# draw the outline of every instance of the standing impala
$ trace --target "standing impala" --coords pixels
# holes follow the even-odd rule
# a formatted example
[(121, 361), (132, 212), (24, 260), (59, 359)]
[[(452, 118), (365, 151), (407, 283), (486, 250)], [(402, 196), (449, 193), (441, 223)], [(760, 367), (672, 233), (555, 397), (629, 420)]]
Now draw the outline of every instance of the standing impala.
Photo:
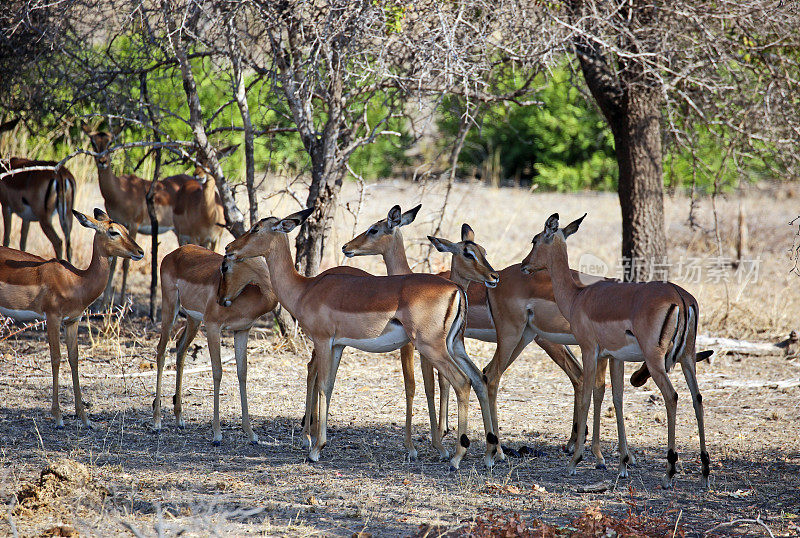
[[(582, 352), (584, 385), (594, 377), (598, 360), (603, 357), (611, 359), (611, 376), (613, 400), (617, 420), (620, 460), (619, 477), (628, 477), (627, 465), (631, 457), (627, 445), (622, 404), (624, 383), (623, 370), (625, 361), (644, 361), (665, 402), (668, 420), (668, 463), (662, 484), (665, 489), (673, 485), (678, 456), (675, 450), (675, 419), (678, 396), (666, 373), (679, 361), (693, 400), (698, 425), (702, 466), (702, 484), (707, 487), (710, 459), (706, 449), (702, 400), (696, 378), (695, 338), (697, 333), (698, 305), (688, 292), (669, 282), (629, 283), (605, 281), (586, 286), (578, 284), (570, 275), (565, 237), (568, 229), (573, 233), (579, 228), (583, 216), (563, 229), (558, 228), (558, 214), (553, 214), (547, 220), (543, 231), (534, 236), (532, 250), (522, 264), (522, 271), (530, 274), (547, 268), (553, 283), (553, 292), (560, 311), (569, 321)], [(578, 429), (578, 442), (568, 469), (573, 475), (583, 455), (584, 427), (587, 418), (590, 395), (587, 391), (582, 395)]]
[(316, 437), (309, 452), (309, 459), (317, 462), (327, 441), (327, 416), (336, 374), (344, 347), (349, 346), (369, 352), (381, 353), (397, 349), (410, 342), (447, 378), (454, 387), (458, 401), (458, 445), (450, 465), (457, 469), (470, 443), (466, 433), (469, 391), (471, 382), (480, 401), (487, 441), (487, 451), (484, 458), (486, 466), (493, 466), (498, 441), (489, 410), (486, 387), (480, 372), (469, 359), (463, 347), (463, 333), (466, 315), (466, 295), (458, 286), (437, 276), (421, 274), (380, 277), (329, 273), (313, 278), (303, 277), (295, 270), (286, 234), (304, 221), (314, 209), (308, 209), (281, 219), (272, 217), (260, 220), (250, 231), (226, 246), (226, 257), (234, 260), (264, 255), (278, 300), (298, 321), (314, 344), (306, 397), (306, 417), (312, 417), (315, 393), (319, 396), (319, 417)]
[[(195, 337), (201, 324), (205, 324), (209, 354), (211, 359), (214, 388), (213, 444), (218, 445), (222, 438), (219, 420), (219, 392), (222, 374), (220, 349), (221, 329), (226, 328), (234, 331), (234, 347), (242, 411), (242, 426), (251, 443), (258, 444), (258, 438), (250, 426), (246, 389), (247, 365), (246, 349), (249, 330), (259, 317), (275, 308), (277, 300), (272, 291), (268, 273), (258, 270), (257, 266), (265, 263), (259, 258), (233, 263), (214, 252), (196, 245), (185, 245), (166, 255), (161, 264), (162, 316), (161, 332), (157, 348), (157, 366), (156, 393), (153, 405), (153, 421), (156, 432), (161, 429), (161, 406), (162, 376), (166, 349), (172, 328), (179, 312), (186, 313), (187, 322), (178, 339), (176, 355), (176, 387), (173, 406), (178, 428), (185, 428), (182, 412), (182, 376), (187, 349)], [(242, 285), (237, 291), (234, 298), (223, 307), (217, 302), (217, 294), (228, 292), (223, 287), (223, 273), (236, 273), (236, 279), (257, 285)]]
[[(57, 258), (62, 258), (62, 242), (52, 225), (52, 215), (57, 213), (64, 238), (66, 260), (71, 260), (71, 245), (72, 211), (76, 186), (74, 177), (64, 165), (56, 173), (52, 170), (36, 170), (13, 172), (15, 170), (32, 167), (54, 167), (57, 163), (53, 161), (43, 161), (12, 157), (5, 163), (0, 163), (0, 172), (6, 176), (0, 181), (0, 204), (2, 208), (3, 226), (3, 246), (9, 246), (12, 222), (12, 215), (17, 214), (22, 220), (20, 234), (20, 250), (26, 251), (30, 221), (37, 221), (46, 237), (51, 242)], [(11, 130), (17, 124), (18, 118), (0, 125), (0, 132)]]
[(88, 305), (100, 295), (109, 272), (109, 257), (118, 256), (138, 260), (143, 257), (143, 252), (120, 223), (113, 222), (102, 210), (96, 209), (94, 218), (72, 211), (81, 226), (95, 229), (92, 257), (89, 267), (81, 271), (65, 261), (53, 259), (48, 260), (10, 248), (0, 247), (0, 313), (19, 321), (45, 318), (46, 322), (53, 378), (52, 413), (57, 428), (64, 427), (58, 399), (59, 371), (61, 357), (59, 342), (60, 327), (64, 324), (67, 352), (72, 375), (76, 414), (85, 426), (92, 427), (86, 415), (79, 385), (77, 343), (78, 321)]
[[(146, 204), (146, 196), (150, 188), (151, 182), (135, 175), (115, 175), (111, 168), (111, 154), (106, 154), (95, 157), (98, 173), (98, 179), (100, 190), (105, 202), (106, 209), (111, 218), (123, 224), (135, 240), (137, 233), (150, 235), (152, 231)], [(173, 210), (177, 195), (183, 183), (192, 177), (185, 175), (170, 177), (157, 182), (154, 191), (154, 204), (159, 225), (159, 234), (173, 229)], [(95, 131), (82, 122), (81, 127), (90, 140), (95, 153), (103, 153), (108, 149), (121, 128), (111, 133), (103, 131)], [(103, 304), (108, 306), (113, 300), (113, 277), (116, 265), (116, 258), (111, 263), (111, 267), (108, 282), (103, 295)], [(123, 275), (120, 295), (124, 297), (130, 260), (124, 259), (122, 269)]]
[(184, 183), (177, 194), (173, 217), (174, 230), (180, 245), (192, 243), (216, 251), (219, 241), (225, 229), (225, 218), (220, 196), (217, 192), (214, 178), (202, 166), (196, 166), (194, 178)]
[[(497, 424), (496, 400), (500, 377), (531, 340), (535, 340), (565, 372), (571, 380), (574, 389), (573, 428), (566, 450), (571, 451), (577, 438), (577, 424), (579, 404), (583, 384), (582, 369), (564, 344), (577, 344), (569, 329), (569, 325), (557, 309), (548, 276), (543, 273), (528, 277), (520, 273), (518, 263), (500, 271), (499, 285), (487, 290), (486, 286), (476, 285), (467, 287), (468, 303), (467, 326), (464, 337), (498, 343), (493, 359), (484, 369), (488, 379), (489, 397), (493, 415), (493, 423)], [(387, 216), (344, 245), (342, 251), (349, 257), (364, 255), (382, 255), (389, 274), (411, 274), (400, 227), (413, 222), (420, 205), (402, 214), (400, 207), (395, 205)], [(596, 407), (592, 448), (600, 467), (605, 466), (599, 442), (599, 407), (602, 401), (605, 384), (603, 363), (599, 369), (594, 389)], [(440, 397), (439, 430), (441, 435), (447, 430), (448, 385), (440, 378)], [(435, 407), (429, 370), (423, 358), (422, 364), (429, 414), (435, 417)], [(468, 225), (462, 228), (462, 242), (474, 241), (474, 233)], [(589, 280), (598, 278), (573, 272), (575, 276)], [(407, 425), (410, 421), (410, 403), (407, 403)], [(452, 272), (438, 273), (448, 279)], [(458, 257), (454, 257), (453, 264), (460, 263)], [(410, 382), (413, 396), (413, 372)], [(468, 283), (459, 282), (463, 287)]]

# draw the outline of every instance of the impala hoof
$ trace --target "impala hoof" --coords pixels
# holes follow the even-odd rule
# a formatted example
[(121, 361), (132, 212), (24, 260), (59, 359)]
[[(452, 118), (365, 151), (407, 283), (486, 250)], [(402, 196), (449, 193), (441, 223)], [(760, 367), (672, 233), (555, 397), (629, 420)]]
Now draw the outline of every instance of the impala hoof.
[(628, 478), (629, 477), (629, 473), (627, 469), (621, 469), (619, 472), (618, 477), (624, 479)]
[(439, 461), (442, 462), (446, 462), (450, 461), (449, 451), (445, 450), (439, 453)]
[(674, 479), (669, 477), (665, 475), (662, 480), (662, 489), (668, 490), (673, 488), (674, 484)]
[(454, 466), (455, 465), (450, 464), (449, 468), (449, 472), (453, 473), (458, 471), (458, 467)]
[(64, 425), (63, 422), (57, 422), (54, 427), (58, 430), (62, 430), (64, 429)]
[(595, 468), (599, 470), (607, 470), (607, 467), (605, 463), (599, 463), (595, 465)]
[(89, 430), (93, 430), (94, 428), (92, 422), (87, 419), (85, 419), (82, 421), (82, 425)]
[(418, 459), (418, 454), (415, 448), (413, 450), (408, 452), (407, 457), (408, 461), (411, 462), (416, 462)]
[(259, 442), (258, 438), (254, 438), (256, 439), (252, 439), (249, 441), (250, 445), (255, 446), (260, 446), (260, 442)]
[(219, 447), (221, 444), (221, 440), (215, 439), (213, 439), (211, 444), (215, 447)]
[(501, 445), (501, 446), (503, 453), (511, 457), (516, 458), (521, 458), (522, 456), (520, 452), (510, 447), (503, 445)]

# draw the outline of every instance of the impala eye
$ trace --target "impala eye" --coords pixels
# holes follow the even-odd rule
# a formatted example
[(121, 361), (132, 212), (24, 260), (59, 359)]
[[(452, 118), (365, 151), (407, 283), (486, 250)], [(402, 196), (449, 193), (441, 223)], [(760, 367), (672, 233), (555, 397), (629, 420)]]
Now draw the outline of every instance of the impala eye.
[(115, 237), (120, 236), (120, 233), (117, 231), (113, 229), (110, 229), (108, 233), (109, 236), (111, 237)]
[(370, 235), (374, 235), (378, 233), (378, 229), (373, 227), (368, 230), (368, 232)]
[(475, 259), (474, 255), (470, 252), (466, 250), (464, 252), (464, 256), (466, 259), (473, 260)]

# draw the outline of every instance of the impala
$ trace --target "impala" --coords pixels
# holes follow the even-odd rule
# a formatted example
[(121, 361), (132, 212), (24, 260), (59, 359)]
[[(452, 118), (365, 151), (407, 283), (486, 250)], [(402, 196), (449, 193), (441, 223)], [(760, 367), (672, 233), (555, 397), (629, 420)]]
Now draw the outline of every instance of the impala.
[(307, 209), (282, 219), (271, 217), (258, 222), (244, 235), (226, 246), (226, 257), (234, 260), (264, 255), (271, 276), (273, 289), (281, 304), (295, 317), (314, 344), (308, 376), (308, 390), (306, 396), (306, 417), (311, 417), (315, 396), (319, 396), (319, 416), (316, 439), (311, 444), (308, 459), (317, 462), (327, 441), (327, 416), (336, 374), (344, 347), (349, 346), (369, 352), (380, 353), (397, 349), (410, 342), (443, 374), (454, 387), (458, 401), (458, 444), (450, 465), (457, 470), (469, 444), (466, 433), (469, 390), (471, 382), (480, 401), (487, 441), (487, 449), (484, 459), (486, 466), (493, 466), (498, 441), (489, 410), (486, 387), (480, 372), (467, 356), (462, 342), (466, 313), (466, 295), (458, 286), (435, 275), (418, 274), (380, 277), (329, 273), (312, 278), (303, 277), (295, 270), (286, 234), (304, 221), (314, 209)]
[[(710, 461), (706, 450), (702, 400), (696, 378), (695, 338), (697, 333), (698, 304), (689, 293), (670, 282), (637, 283), (605, 281), (587, 285), (578, 284), (570, 275), (565, 236), (577, 230), (585, 215), (563, 229), (558, 228), (558, 213), (547, 218), (543, 231), (534, 237), (532, 249), (522, 264), (522, 272), (533, 273), (545, 269), (549, 272), (557, 305), (562, 314), (569, 322), (582, 352), (584, 385), (594, 378), (599, 358), (610, 358), (613, 402), (616, 413), (620, 459), (619, 477), (628, 477), (627, 466), (631, 458), (627, 445), (622, 404), (624, 383), (623, 375), (624, 361), (644, 362), (664, 398), (668, 421), (668, 436), (667, 469), (662, 481), (663, 488), (673, 486), (678, 456), (675, 450), (675, 419), (678, 396), (666, 373), (679, 361), (691, 394), (698, 425), (702, 466), (702, 484), (707, 487)], [(578, 428), (578, 441), (568, 469), (574, 475), (583, 455), (584, 427), (587, 418), (590, 394), (586, 391), (582, 396)]]
[[(522, 275), (517, 264), (500, 271), (500, 279), (497, 286), (487, 290), (486, 286), (476, 285), (467, 287), (468, 303), (467, 326), (464, 337), (498, 343), (493, 359), (484, 369), (487, 376), (493, 423), (497, 424), (496, 400), (500, 377), (531, 340), (535, 340), (569, 377), (574, 387), (573, 428), (566, 450), (571, 450), (577, 438), (577, 422), (580, 396), (583, 384), (581, 367), (575, 358), (563, 344), (576, 344), (566, 321), (559, 313), (552, 294), (552, 287), (546, 274), (542, 273), (529, 277)], [(344, 245), (342, 251), (349, 257), (364, 255), (382, 255), (389, 275), (411, 274), (400, 227), (413, 222), (420, 205), (404, 213), (395, 205), (385, 218), (375, 223), (364, 232)], [(599, 367), (595, 386), (595, 406), (592, 452), (596, 455), (599, 467), (605, 466), (599, 443), (599, 409), (605, 388), (604, 369)], [(440, 396), (439, 431), (441, 437), (447, 428), (447, 406), (449, 386), (440, 378)], [(435, 416), (432, 376), (423, 358), (422, 365), (429, 415)], [(462, 242), (474, 241), (474, 233), (468, 225), (462, 228)], [(574, 272), (574, 276), (589, 280), (598, 278)], [(411, 402), (407, 402), (407, 424), (410, 423)], [(451, 272), (441, 272), (441, 276), (450, 278)], [(453, 258), (454, 268), (462, 257)], [(409, 382), (413, 393), (413, 372)], [(468, 283), (459, 282), (463, 287)]]
[(224, 211), (220, 197), (217, 193), (215, 181), (205, 168), (198, 165), (195, 169), (194, 178), (184, 183), (176, 196), (173, 218), (174, 230), (180, 245), (191, 243), (216, 251), (220, 239), (225, 228), (225, 222)]
[[(182, 411), (182, 376), (187, 350), (196, 335), (201, 324), (205, 325), (214, 386), (213, 444), (218, 445), (222, 438), (219, 420), (219, 394), (222, 372), (220, 348), (221, 329), (231, 329), (234, 333), (234, 346), (242, 412), (242, 427), (251, 443), (258, 444), (258, 438), (250, 426), (246, 389), (247, 367), (247, 342), (250, 328), (259, 317), (275, 308), (277, 300), (272, 290), (266, 270), (259, 271), (257, 265), (265, 265), (262, 259), (256, 258), (234, 263), (226, 260), (224, 264), (222, 255), (196, 245), (184, 245), (166, 255), (161, 264), (162, 320), (160, 337), (157, 347), (157, 367), (156, 392), (153, 404), (153, 424), (156, 431), (161, 430), (161, 407), (162, 375), (166, 350), (171, 331), (179, 312), (184, 312), (188, 321), (177, 338), (176, 365), (176, 387), (173, 406), (178, 428), (185, 429)], [(223, 273), (235, 273), (237, 279), (245, 282), (236, 293), (236, 297), (225, 306), (218, 304), (217, 293), (225, 293)]]
[(95, 230), (91, 262), (87, 269), (79, 270), (66, 261), (54, 259), (48, 260), (10, 248), (0, 247), (0, 313), (19, 321), (25, 321), (44, 318), (46, 322), (53, 378), (52, 413), (57, 428), (64, 427), (58, 399), (60, 361), (59, 332), (63, 322), (68, 358), (71, 368), (76, 414), (85, 426), (92, 427), (86, 415), (79, 385), (77, 344), (78, 322), (87, 306), (99, 296), (102, 291), (109, 272), (109, 257), (118, 256), (138, 260), (143, 257), (143, 252), (123, 226), (113, 221), (101, 210), (96, 209), (94, 218), (72, 211), (80, 225)]
[[(81, 127), (90, 140), (94, 151), (99, 154), (95, 159), (98, 171), (98, 179), (100, 190), (105, 202), (106, 209), (111, 218), (123, 224), (129, 231), (134, 240), (138, 232), (148, 235), (152, 233), (146, 202), (146, 196), (150, 188), (151, 182), (135, 175), (115, 175), (111, 168), (111, 154), (104, 154), (120, 131), (121, 127), (111, 133), (103, 131), (95, 131), (82, 122)], [(159, 225), (158, 232), (162, 233), (173, 229), (173, 209), (177, 195), (183, 183), (189, 180), (192, 176), (182, 175), (164, 179), (156, 183), (153, 200)], [(113, 299), (113, 276), (117, 261), (113, 258), (107, 285), (103, 295), (103, 304), (108, 305)], [(124, 259), (122, 271), (121, 297), (125, 294), (129, 264), (129, 259)]]
[[(12, 222), (12, 215), (17, 214), (22, 220), (20, 234), (20, 250), (25, 251), (31, 221), (37, 221), (46, 237), (51, 242), (57, 258), (62, 257), (62, 246), (65, 246), (65, 254), (67, 261), (71, 260), (71, 245), (72, 211), (76, 186), (74, 177), (64, 165), (55, 173), (54, 168), (57, 163), (52, 161), (43, 161), (12, 157), (8, 160), (8, 164), (0, 164), (0, 172), (9, 173), (0, 182), (0, 202), (4, 226), (3, 237), (3, 246), (9, 246)], [(52, 224), (52, 215), (57, 213), (64, 238), (63, 244)], [(0, 125), (0, 132), (11, 130), (17, 124), (18, 118)], [(54, 170), (32, 170), (16, 172), (13, 171), (30, 167), (50, 167)]]

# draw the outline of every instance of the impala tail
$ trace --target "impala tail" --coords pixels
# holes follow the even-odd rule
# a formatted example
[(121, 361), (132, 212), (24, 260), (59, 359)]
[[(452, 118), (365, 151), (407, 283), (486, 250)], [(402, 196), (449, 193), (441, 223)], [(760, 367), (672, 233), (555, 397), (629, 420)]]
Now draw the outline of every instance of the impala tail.
[(76, 187), (74, 177), (66, 168), (62, 167), (54, 179), (56, 190), (56, 209), (62, 231), (64, 236), (65, 248), (65, 256), (68, 261), (71, 261), (71, 241), (72, 215), (72, 210), (74, 206), (74, 198)]

